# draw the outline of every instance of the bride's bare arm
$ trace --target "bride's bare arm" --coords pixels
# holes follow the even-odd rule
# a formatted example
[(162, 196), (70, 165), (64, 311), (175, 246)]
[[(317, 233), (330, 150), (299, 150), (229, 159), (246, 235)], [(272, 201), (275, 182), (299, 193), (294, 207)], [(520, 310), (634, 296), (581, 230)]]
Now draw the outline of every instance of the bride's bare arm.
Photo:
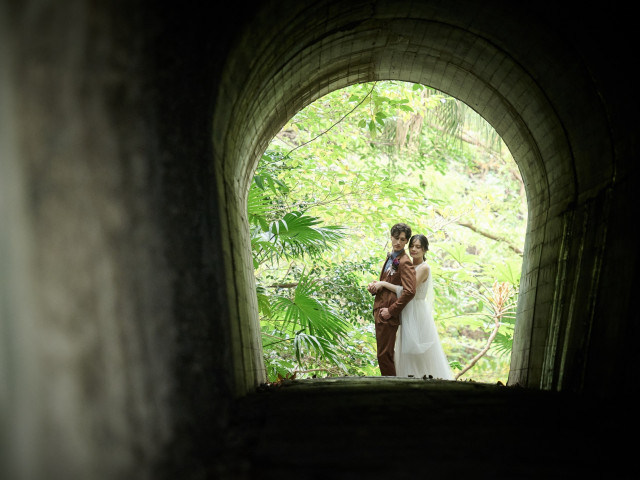
[[(428, 265), (424, 265), (424, 267), (416, 269), (416, 285), (419, 285), (424, 282), (429, 278), (430, 272), (430, 268)], [(374, 282), (380, 284), (387, 284), (385, 285), (380, 285), (396, 293), (397, 296), (400, 296), (403, 288), (402, 286), (394, 285), (387, 282)]]
[[(381, 288), (385, 288), (389, 290), (399, 296), (402, 291), (402, 286), (395, 285), (388, 282), (382, 281), (376, 281), (371, 283), (369, 291), (373, 293), (377, 292)], [(427, 264), (422, 267), (416, 269), (416, 286), (426, 281), (430, 274), (430, 268)]]
[(377, 281), (373, 283), (375, 284), (377, 291), (381, 288), (385, 288), (395, 293), (396, 291), (396, 286), (388, 282), (384, 281)]
[(428, 265), (424, 265), (424, 267), (416, 269), (416, 284), (418, 285), (426, 281), (428, 278), (430, 274), (430, 268)]

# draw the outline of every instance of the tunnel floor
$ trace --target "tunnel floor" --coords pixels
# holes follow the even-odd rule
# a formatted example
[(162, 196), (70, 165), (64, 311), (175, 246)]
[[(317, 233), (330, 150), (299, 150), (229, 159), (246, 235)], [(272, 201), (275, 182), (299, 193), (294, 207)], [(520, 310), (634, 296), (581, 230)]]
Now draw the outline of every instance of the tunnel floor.
[(579, 475), (626, 479), (629, 463), (628, 417), (633, 403), (583, 397), (579, 395), (469, 382), (426, 379), (367, 377), (340, 378), (286, 381), (279, 385), (262, 386), (255, 393), (239, 399), (234, 406), (225, 441), (224, 459), (216, 473), (220, 478), (372, 479), (383, 478), (573, 478)]

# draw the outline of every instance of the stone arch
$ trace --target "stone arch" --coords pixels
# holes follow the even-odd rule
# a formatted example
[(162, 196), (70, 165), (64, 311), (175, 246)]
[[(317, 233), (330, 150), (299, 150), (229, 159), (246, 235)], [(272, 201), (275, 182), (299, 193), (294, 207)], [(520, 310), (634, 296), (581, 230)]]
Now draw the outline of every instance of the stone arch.
[[(459, 98), (480, 113), (501, 135), (521, 170), (527, 193), (529, 214), (520, 299), (510, 383), (548, 389), (582, 389), (589, 326), (573, 320), (586, 313), (576, 286), (587, 286), (593, 301), (599, 279), (589, 274), (602, 259), (605, 238), (597, 234), (580, 236), (590, 222), (608, 215), (607, 193), (613, 182), (615, 166), (609, 137), (589, 133), (609, 131), (599, 97), (576, 50), (554, 48), (561, 40), (530, 17), (514, 16), (492, 4), (468, 4), (454, 11), (440, 2), (359, 2), (351, 5), (331, 1), (310, 5), (271, 6), (260, 11), (233, 47), (218, 93), (213, 126), (215, 164), (221, 203), (220, 210), (226, 248), (243, 243), (234, 256), (228, 255), (227, 271), (237, 273), (229, 282), (228, 300), (231, 313), (235, 383), (239, 392), (247, 391), (264, 379), (252, 274), (247, 239), (246, 195), (253, 171), (268, 142), (288, 119), (305, 106), (330, 91), (356, 83), (380, 80), (401, 80), (426, 84)], [(581, 251), (596, 246), (595, 258), (583, 259)], [(589, 131), (583, 130), (589, 117)]]

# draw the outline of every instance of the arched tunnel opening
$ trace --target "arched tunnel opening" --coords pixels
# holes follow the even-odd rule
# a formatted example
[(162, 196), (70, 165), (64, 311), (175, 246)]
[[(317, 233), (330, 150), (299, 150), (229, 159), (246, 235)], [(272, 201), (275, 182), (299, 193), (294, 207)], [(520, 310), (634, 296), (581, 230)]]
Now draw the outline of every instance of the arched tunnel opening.
[[(249, 190), (248, 215), (265, 365), (269, 383), (286, 377), (379, 376), (371, 302), (373, 298), (366, 290), (366, 284), (378, 278), (381, 258), (390, 249), (388, 228), (396, 221), (408, 222), (414, 234), (425, 234), (430, 245), (425, 260), (433, 272), (435, 325), (454, 378), (492, 383), (507, 382), (527, 213), (526, 197), (519, 171), (504, 143), (489, 124), (461, 101), (429, 87), (414, 83), (383, 81), (341, 88), (319, 99), (292, 117), (272, 140), (260, 160)], [(440, 371), (410, 372), (415, 377), (439, 377)]]
[[(482, 471), (526, 477), (625, 471), (629, 458), (622, 431), (635, 417), (631, 393), (637, 323), (634, 293), (638, 236), (626, 214), (636, 198), (638, 121), (630, 64), (634, 16), (613, 9), (575, 10), (547, 2), (532, 4), (494, 2), (390, 1), (246, 2), (242, 5), (198, 6), (72, 2), (56, 5), (50, 0), (29, 0), (20, 4), (0, 2), (0, 365), (2, 421), (0, 467), (8, 478), (271, 478), (295, 473), (299, 478), (381, 476), (412, 477), (430, 470), (454, 476)], [(390, 79), (430, 85), (467, 103), (492, 125), (510, 149), (526, 185), (529, 213), (509, 386), (374, 379), (289, 384), (276, 389), (260, 388), (264, 380), (246, 217), (247, 190), (255, 167), (269, 140), (295, 113), (326, 93), (352, 84)], [(502, 462), (495, 463), (493, 443), (476, 441), (481, 437), (510, 444)]]
[[(586, 459), (585, 453), (611, 425), (599, 424), (595, 438), (575, 426), (587, 407), (574, 399), (563, 406), (558, 397), (544, 399), (545, 392), (581, 392), (600, 387), (588, 368), (590, 353), (603, 338), (598, 333), (593, 308), (599, 291), (605, 284), (600, 276), (609, 237), (601, 225), (611, 214), (609, 186), (616, 182), (618, 163), (611, 139), (590, 137), (586, 131), (610, 129), (578, 51), (557, 48), (558, 37), (527, 16), (497, 27), (477, 10), (462, 15), (416, 6), (377, 5), (371, 9), (335, 9), (325, 17), (311, 6), (287, 17), (287, 35), (265, 41), (259, 24), (240, 43), (256, 55), (242, 82), (223, 85), (221, 92), (236, 99), (238, 122), (250, 116), (256, 127), (250, 135), (234, 136), (233, 114), (214, 125), (226, 126), (213, 141), (221, 158), (230, 159), (219, 172), (229, 171), (223, 186), (229, 200), (235, 191), (246, 192), (250, 175), (267, 142), (290, 116), (324, 94), (347, 85), (378, 80), (398, 80), (427, 84), (464, 101), (482, 115), (504, 139), (521, 171), (526, 186), (529, 216), (509, 385), (526, 387), (527, 394), (517, 399), (499, 391), (461, 390), (442, 388), (443, 397), (432, 394), (431, 401), (454, 404), (448, 394), (471, 403), (452, 408), (469, 433), (487, 428), (487, 412), (471, 399), (483, 398), (527, 432), (524, 436), (511, 432), (518, 449), (530, 451), (538, 444), (546, 457), (541, 470), (562, 464), (582, 469), (566, 457)], [(275, 454), (264, 435), (276, 444), (296, 429), (280, 425), (277, 419), (313, 410), (324, 427), (361, 433), (363, 438), (377, 431), (386, 436), (385, 420), (395, 423), (391, 430), (405, 435), (393, 457), (398, 458), (409, 443), (418, 442), (410, 425), (441, 425), (447, 417), (440, 408), (427, 409), (428, 400), (405, 384), (340, 380), (314, 386), (300, 381), (239, 403), (266, 420), (262, 427), (243, 438), (256, 449), (257, 464)], [(242, 321), (234, 354), (243, 361), (242, 380), (253, 386), (263, 380), (256, 341), (255, 307), (242, 299), (236, 306)], [(351, 469), (344, 457), (331, 450), (335, 456), (320, 469), (332, 470)], [(435, 470), (446, 472), (455, 454), (443, 448)], [(312, 468), (313, 462), (298, 459), (269, 471), (282, 473), (299, 461), (299, 471)], [(320, 428), (313, 448), (322, 449), (330, 434)], [(536, 427), (552, 423), (558, 435), (552, 440)], [(356, 415), (361, 411), (367, 411), (375, 427)], [(240, 196), (236, 214), (242, 216), (245, 200)], [(380, 462), (370, 461), (370, 470), (385, 469)], [(326, 18), (321, 27), (310, 19)], [(335, 441), (336, 449), (346, 449), (346, 445)], [(430, 414), (440, 419), (429, 424)], [(472, 471), (470, 464), (457, 471)], [(587, 130), (584, 119), (594, 122)], [(248, 271), (244, 278), (253, 286)], [(343, 402), (356, 407), (344, 409)]]
[[(553, 90), (559, 89), (557, 73), (571, 65), (578, 74), (583, 67), (569, 49), (558, 53), (557, 58), (539, 57), (529, 52), (530, 66), (499, 36), (505, 32), (474, 32), (459, 18), (433, 18), (432, 10), (408, 7), (407, 15), (399, 15), (400, 7), (377, 7), (373, 10), (344, 9), (319, 31), (312, 28), (321, 12), (304, 7), (288, 24), (290, 35), (270, 37), (268, 23), (260, 24), (240, 41), (242, 48), (256, 52), (251, 66), (235, 64), (239, 71), (221, 86), (221, 98), (234, 98), (234, 114), (214, 119), (214, 147), (221, 161), (219, 173), (224, 180), (220, 187), (234, 212), (228, 220), (237, 234), (232, 238), (247, 238), (244, 216), (245, 198), (252, 172), (268, 141), (293, 114), (327, 92), (358, 82), (397, 80), (426, 84), (462, 100), (485, 118), (503, 138), (521, 171), (530, 206), (511, 372), (509, 383), (544, 389), (581, 389), (582, 375), (568, 376), (560, 368), (581, 368), (586, 331), (567, 331), (579, 326), (567, 317), (576, 314), (582, 302), (566, 301), (561, 289), (578, 280), (566, 277), (577, 272), (562, 260), (568, 256), (570, 229), (577, 227), (575, 213), (568, 214), (584, 191), (602, 191), (603, 183), (613, 179), (614, 166), (604, 158), (613, 154), (608, 140), (592, 146), (594, 138), (581, 136), (584, 146), (573, 145), (578, 139), (569, 129), (580, 128), (580, 118), (603, 119), (591, 84), (571, 81), (575, 99), (571, 102), (554, 103)], [(234, 279), (238, 292), (231, 295), (237, 308), (240, 325), (234, 335), (235, 357), (242, 365), (238, 385), (254, 386), (263, 381), (256, 337), (256, 306), (238, 291), (254, 287), (246, 266), (244, 275)], [(510, 24), (511, 44), (532, 48), (534, 23)], [(593, 169), (582, 169), (575, 156), (578, 150), (587, 155), (599, 155), (591, 161), (605, 169), (596, 174)], [(536, 48), (546, 52), (553, 50), (554, 36), (536, 36)], [(606, 208), (607, 202), (597, 200), (580, 215), (586, 221), (593, 217), (588, 208)], [(593, 230), (592, 238), (583, 235), (582, 239), (604, 248), (603, 239)], [(573, 102), (595, 110), (587, 114), (571, 108)], [(250, 130), (242, 125), (251, 117)], [(598, 263), (599, 253), (591, 261)]]

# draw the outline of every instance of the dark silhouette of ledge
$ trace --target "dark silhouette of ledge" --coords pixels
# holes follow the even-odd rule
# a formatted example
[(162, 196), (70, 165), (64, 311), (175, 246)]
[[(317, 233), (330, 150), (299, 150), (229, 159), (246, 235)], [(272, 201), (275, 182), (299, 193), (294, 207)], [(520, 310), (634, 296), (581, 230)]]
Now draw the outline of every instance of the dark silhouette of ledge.
[(556, 478), (587, 474), (611, 475), (625, 470), (628, 460), (623, 453), (628, 448), (622, 434), (622, 405), (612, 405), (610, 401), (572, 394), (470, 382), (404, 378), (360, 377), (284, 381), (280, 384), (260, 387), (257, 392), (238, 400), (233, 410), (226, 440), (225, 462), (217, 473), (229, 478), (342, 478), (461, 478), (468, 475), (474, 478)]

